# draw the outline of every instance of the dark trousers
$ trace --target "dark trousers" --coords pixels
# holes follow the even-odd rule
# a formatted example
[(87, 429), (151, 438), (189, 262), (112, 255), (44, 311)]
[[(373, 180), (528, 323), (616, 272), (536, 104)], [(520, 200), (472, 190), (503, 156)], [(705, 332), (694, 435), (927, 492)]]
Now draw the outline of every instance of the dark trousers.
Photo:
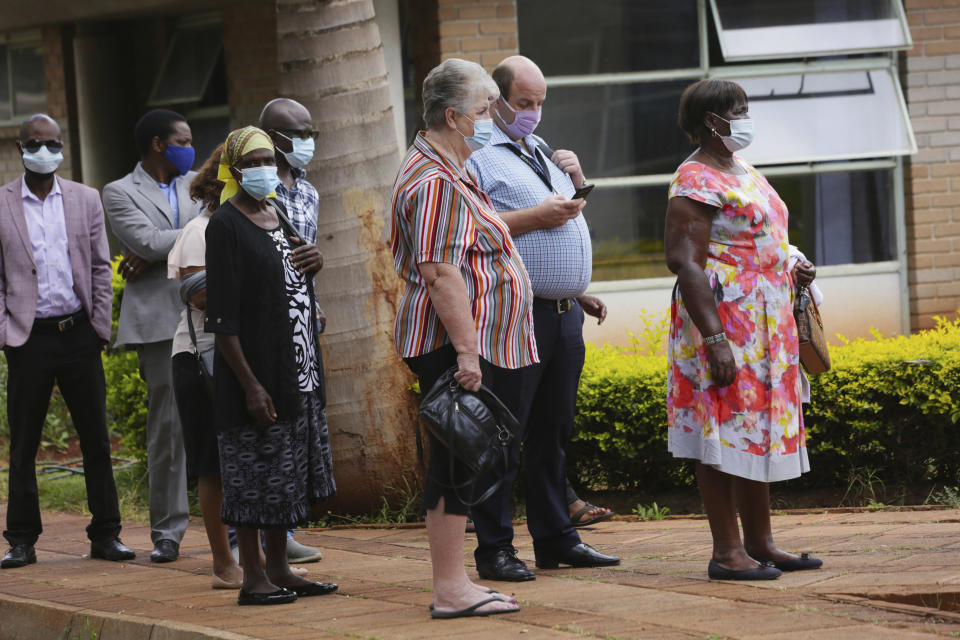
[[(522, 468), (528, 527), (534, 542), (536, 556), (557, 554), (581, 542), (571, 523), (568, 510), (565, 449), (573, 429), (578, 385), (584, 362), (585, 349), (582, 336), (583, 312), (577, 304), (561, 315), (556, 309), (535, 304), (533, 309), (536, 340), (540, 360), (538, 364), (514, 370), (494, 368), (487, 384), (517, 417), (523, 430), (521, 438), (516, 441), (515, 460), (503, 485), (492, 497), (471, 509), (479, 543), (474, 558), (483, 563), (499, 550), (511, 548), (513, 539), (510, 499), (512, 484)], [(478, 489), (490, 486), (492, 477), (481, 479), (477, 484)]]
[(85, 316), (71, 328), (61, 332), (53, 325), (37, 321), (25, 345), (5, 348), (8, 365), (7, 409), (11, 440), (10, 445), (9, 496), (4, 536), (10, 544), (34, 544), (42, 531), (35, 466), (43, 426), (54, 384), (58, 386), (69, 410), (81, 446), (88, 505), (92, 518), (86, 532), (90, 540), (103, 540), (116, 537), (121, 530), (117, 495), (112, 469), (106, 421), (104, 372), (100, 354), (102, 342)]

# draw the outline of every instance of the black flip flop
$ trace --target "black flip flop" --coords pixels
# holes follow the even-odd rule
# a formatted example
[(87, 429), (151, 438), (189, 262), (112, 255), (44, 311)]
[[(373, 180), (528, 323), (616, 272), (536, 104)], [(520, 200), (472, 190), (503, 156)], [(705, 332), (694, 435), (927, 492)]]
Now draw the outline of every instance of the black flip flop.
[(486, 611), (480, 612), (476, 609), (493, 602), (502, 602), (504, 601), (496, 597), (492, 597), (474, 604), (474, 605), (461, 610), (445, 612), (443, 611), (431, 610), (431, 617), (435, 619), (449, 619), (467, 617), (486, 617), (486, 616), (507, 614), (519, 611), (518, 609)]
[(614, 514), (612, 510), (607, 513), (592, 517), (584, 521), (580, 520), (581, 516), (593, 510), (602, 508), (585, 501), (585, 506), (574, 513), (571, 517), (571, 522), (574, 528), (582, 528), (611, 518)]
[[(495, 594), (502, 596), (506, 595), (494, 589), (489, 589), (485, 592), (492, 595)], [(432, 602), (429, 606), (429, 608), (432, 612), (434, 609), (434, 605)], [(506, 600), (500, 600), (506, 602), (508, 601)]]

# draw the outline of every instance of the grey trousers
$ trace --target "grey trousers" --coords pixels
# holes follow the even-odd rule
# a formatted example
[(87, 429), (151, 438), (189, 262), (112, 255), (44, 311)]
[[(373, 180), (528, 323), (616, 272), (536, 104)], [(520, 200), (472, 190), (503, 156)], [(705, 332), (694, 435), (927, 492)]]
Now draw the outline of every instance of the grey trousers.
[(163, 538), (179, 543), (182, 539), (189, 522), (186, 470), (186, 460), (182, 430), (176, 405), (172, 381), (172, 340), (136, 345), (141, 377), (146, 381), (148, 393), (147, 442), (148, 461), (149, 503), (151, 531), (151, 539), (155, 543)]

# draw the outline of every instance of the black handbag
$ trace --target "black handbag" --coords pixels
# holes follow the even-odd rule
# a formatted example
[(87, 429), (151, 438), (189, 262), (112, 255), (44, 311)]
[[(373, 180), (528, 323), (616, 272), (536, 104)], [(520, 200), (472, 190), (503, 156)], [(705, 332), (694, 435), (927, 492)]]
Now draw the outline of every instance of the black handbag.
[[(444, 372), (422, 399), (419, 410), (430, 431), (450, 451), (449, 460), (450, 484), (445, 486), (452, 487), (458, 500), (467, 506), (474, 506), (488, 499), (504, 482), (509, 466), (511, 443), (519, 432), (519, 423), (507, 407), (487, 388), (482, 386), (478, 392), (471, 392), (463, 388), (453, 377), (459, 367), (454, 366)], [(458, 490), (473, 487), (477, 477), (499, 465), (503, 465), (503, 474), (475, 501), (464, 500)], [(458, 463), (467, 471), (468, 479), (458, 483), (454, 474)]]

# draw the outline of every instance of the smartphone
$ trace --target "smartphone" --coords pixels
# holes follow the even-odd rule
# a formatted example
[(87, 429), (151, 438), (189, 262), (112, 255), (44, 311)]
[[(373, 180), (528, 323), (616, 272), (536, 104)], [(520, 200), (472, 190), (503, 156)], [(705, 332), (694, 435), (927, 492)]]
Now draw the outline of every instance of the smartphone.
[(596, 184), (585, 184), (578, 188), (575, 192), (571, 199), (585, 198), (594, 188)]

